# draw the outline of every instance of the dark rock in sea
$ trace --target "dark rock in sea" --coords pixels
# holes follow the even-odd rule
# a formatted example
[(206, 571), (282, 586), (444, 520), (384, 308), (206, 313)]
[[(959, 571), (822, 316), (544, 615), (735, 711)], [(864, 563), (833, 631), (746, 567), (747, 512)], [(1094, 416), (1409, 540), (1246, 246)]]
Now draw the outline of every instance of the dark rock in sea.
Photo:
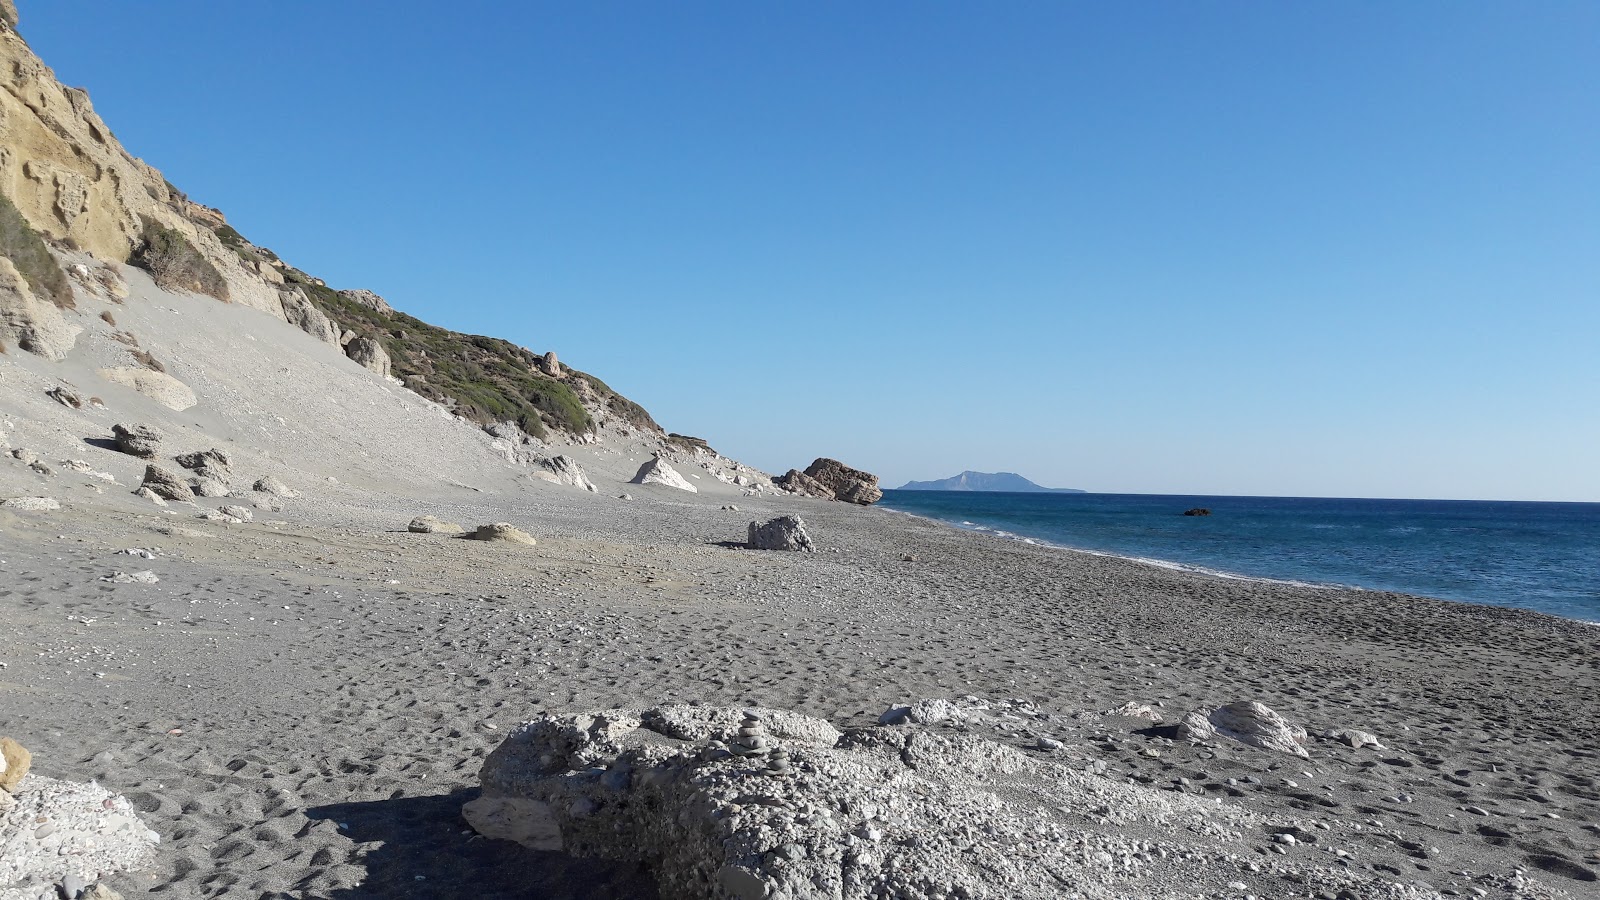
[(1210, 516), (1213, 512), (1208, 508), (1192, 508), (1187, 510), (1182, 514), (1185, 516), (1195, 517), (1202, 516)]

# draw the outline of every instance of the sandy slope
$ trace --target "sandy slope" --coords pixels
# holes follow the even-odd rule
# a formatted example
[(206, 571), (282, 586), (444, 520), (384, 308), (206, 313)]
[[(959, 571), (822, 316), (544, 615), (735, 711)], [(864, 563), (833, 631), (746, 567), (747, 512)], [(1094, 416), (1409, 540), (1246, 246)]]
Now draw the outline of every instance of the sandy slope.
[[(161, 293), (133, 272), (134, 298), (106, 309), (201, 397), (197, 408), (176, 414), (93, 374), (123, 354), (86, 299), (78, 352), (60, 365), (13, 352), (0, 358), (0, 411), (10, 443), (115, 474), (119, 486), (66, 472), (41, 477), (11, 458), (0, 460), (0, 497), (49, 494), (66, 506), (60, 513), (0, 513), (0, 729), (29, 745), (43, 774), (100, 781), (131, 797), (166, 840), (157, 868), (114, 880), (126, 894), (178, 897), (648, 897), (646, 873), (532, 854), (471, 836), (457, 814), (484, 756), (508, 726), (535, 711), (688, 701), (794, 708), (845, 725), (870, 723), (889, 704), (925, 697), (1027, 698), (1043, 715), (1005, 720), (995, 736), (1023, 747), (1048, 734), (1067, 744), (1057, 755), (1153, 786), (1202, 792), (1302, 826), (1321, 840), (1288, 850), (1309, 863), (1487, 896), (1595, 896), (1600, 814), (1600, 631), (1548, 617), (1377, 593), (1310, 590), (1211, 578), (997, 540), (882, 511), (797, 499), (751, 498), (686, 464), (702, 494), (623, 484), (651, 449), (639, 436), (548, 448), (578, 457), (601, 489), (593, 494), (533, 481), (481, 432), (364, 370), (286, 324), (246, 309)], [(168, 431), (171, 452), (225, 446), (241, 481), (273, 473), (305, 495), (245, 526), (197, 521), (198, 508), (158, 509), (129, 494), (145, 464), (102, 446), (113, 422), (148, 421)], [(1356, 726), (1378, 733), (1388, 749), (1358, 751), (1320, 740), (1307, 761), (1234, 746), (1190, 748), (1143, 722), (1103, 714), (1131, 700), (1169, 712), (1256, 698), (1313, 730)], [(762, 554), (732, 548), (750, 519), (794, 510), (808, 519), (822, 553)], [(510, 520), (540, 539), (531, 549), (404, 532), (406, 521), (424, 512), (469, 524)], [(1258, 869), (1192, 888), (1209, 896), (1297, 896), (1264, 868), (1276, 855), (1263, 831)], [(43, 396), (64, 379), (109, 408), (70, 410)], [(102, 576), (145, 568), (161, 576), (155, 585), (104, 583)], [(118, 554), (131, 547), (158, 548), (153, 561)]]

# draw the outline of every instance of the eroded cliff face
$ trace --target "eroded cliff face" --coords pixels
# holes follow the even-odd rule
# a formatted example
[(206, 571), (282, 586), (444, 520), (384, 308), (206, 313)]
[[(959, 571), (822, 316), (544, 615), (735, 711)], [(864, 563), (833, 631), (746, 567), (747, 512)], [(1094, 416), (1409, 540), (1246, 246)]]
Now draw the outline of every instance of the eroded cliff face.
[[(242, 260), (222, 244), (206, 221), (221, 214), (193, 203), (171, 189), (159, 171), (127, 152), (94, 110), (87, 91), (62, 85), (12, 26), (0, 28), (0, 188), (36, 231), (51, 239), (71, 244), (104, 260), (126, 263), (139, 241), (146, 219), (183, 233), (228, 279), (232, 300), (282, 317), (276, 290), (254, 269), (247, 271)], [(14, 4), (0, 2), (0, 22), (17, 20)]]

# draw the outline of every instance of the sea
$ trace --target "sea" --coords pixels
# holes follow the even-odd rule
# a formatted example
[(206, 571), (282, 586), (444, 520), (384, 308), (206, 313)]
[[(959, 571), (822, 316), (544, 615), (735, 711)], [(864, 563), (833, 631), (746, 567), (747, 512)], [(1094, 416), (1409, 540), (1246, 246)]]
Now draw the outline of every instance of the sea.
[[(1227, 577), (1392, 591), (1478, 604), (1522, 608), (1600, 624), (1600, 503), (1299, 498), (1076, 493), (1009, 493), (887, 490), (880, 506), (1015, 540), (1124, 557), (1148, 564)], [(1209, 516), (1184, 516), (1189, 509), (1210, 509)]]

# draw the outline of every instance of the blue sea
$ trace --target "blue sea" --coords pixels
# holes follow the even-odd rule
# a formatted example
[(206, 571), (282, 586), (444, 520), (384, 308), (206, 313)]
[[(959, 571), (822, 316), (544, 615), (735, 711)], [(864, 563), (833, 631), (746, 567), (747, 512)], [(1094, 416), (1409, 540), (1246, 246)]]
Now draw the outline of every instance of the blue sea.
[[(1572, 503), (914, 491), (886, 490), (881, 506), (1011, 538), (1138, 559), (1160, 565), (1228, 576), (1394, 591), (1472, 603), (1524, 608), (1590, 622), (1600, 622), (1600, 503)], [(1210, 516), (1185, 517), (1185, 509), (1210, 508)]]

